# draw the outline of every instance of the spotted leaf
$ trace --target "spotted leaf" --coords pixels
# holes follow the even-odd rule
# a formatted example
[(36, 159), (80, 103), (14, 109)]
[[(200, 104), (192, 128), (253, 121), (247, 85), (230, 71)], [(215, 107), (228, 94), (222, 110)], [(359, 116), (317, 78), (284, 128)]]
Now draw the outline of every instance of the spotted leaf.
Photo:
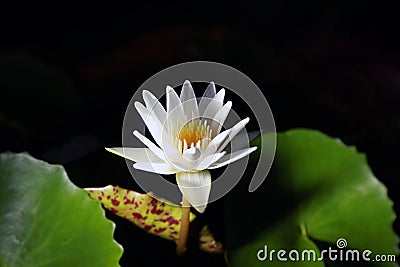
[[(150, 233), (161, 237), (167, 239), (175, 241), (178, 239), (180, 227), (181, 208), (177, 206), (167, 204), (156, 199), (147, 194), (143, 194), (133, 191), (110, 185), (102, 188), (87, 188), (86, 190), (92, 198), (97, 200), (102, 203), (104, 207), (117, 215), (129, 220), (139, 227)], [(189, 217), (191, 221), (196, 217), (192, 212)]]
[(207, 225), (204, 225), (200, 233), (199, 243), (200, 245), (200, 249), (203, 251), (210, 253), (216, 254), (220, 254), (224, 253), (224, 249), (222, 243), (216, 241), (213, 235), (209, 230)]

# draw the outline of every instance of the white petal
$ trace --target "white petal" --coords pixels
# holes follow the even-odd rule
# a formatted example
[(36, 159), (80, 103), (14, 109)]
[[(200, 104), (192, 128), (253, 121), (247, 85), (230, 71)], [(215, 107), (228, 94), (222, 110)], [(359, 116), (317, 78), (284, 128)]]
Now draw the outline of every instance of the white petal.
[(214, 154), (207, 156), (203, 159), (201, 161), (196, 168), (196, 169), (200, 171), (201, 170), (207, 169), (210, 165), (214, 163), (223, 157), (226, 153), (225, 151), (223, 152)]
[(211, 165), (208, 169), (215, 169), (224, 166), (240, 159), (246, 156), (251, 153), (257, 149), (257, 147), (251, 147), (253, 148), (248, 148), (237, 151), (228, 155), (226, 155), (223, 157), (218, 161)]
[(199, 115), (197, 100), (193, 89), (191, 84), (187, 79), (182, 86), (182, 90), (180, 96), (180, 100), (182, 104), (184, 112), (188, 119), (197, 118)]
[(225, 89), (221, 89), (215, 96), (214, 99), (219, 102), (222, 103), (223, 103), (225, 94)]
[(191, 81), (185, 80), (184, 85), (183, 83), (182, 90), (180, 95), (180, 99), (181, 103), (189, 99), (196, 98), (193, 88), (190, 82)]
[(177, 147), (171, 144), (168, 140), (167, 136), (165, 136), (166, 138), (163, 138), (163, 152), (165, 156), (165, 161), (169, 163), (171, 165), (176, 169), (183, 172), (191, 170), (193, 167), (193, 163), (189, 161), (187, 161), (179, 151)]
[(174, 89), (170, 86), (166, 86), (166, 91), (167, 111), (168, 111), (181, 104), (180, 100)]
[[(217, 152), (221, 152), (234, 137), (242, 130), (249, 121), (249, 118), (245, 118), (239, 122), (231, 128), (230, 127), (229, 137), (221, 144), (220, 145), (217, 151)], [(240, 147), (244, 147), (244, 144), (243, 146)]]
[[(166, 103), (168, 115), (169, 114), (176, 108), (182, 108), (180, 99), (173, 88), (169, 86), (167, 86), (166, 89), (166, 99), (167, 105)], [(183, 113), (183, 110), (182, 111)]]
[(133, 164), (133, 166), (136, 170), (137, 169), (154, 173), (161, 174), (173, 174), (177, 172), (177, 171), (172, 168), (169, 164), (165, 163), (159, 163), (143, 162), (140, 162)]
[[(204, 108), (204, 112), (202, 113), (200, 113), (200, 115), (206, 118), (212, 119), (221, 109), (223, 105), (223, 101), (225, 93), (225, 91), (226, 90), (222, 89), (215, 95), (215, 97), (210, 100), (207, 107), (202, 107), (201, 109), (203, 110)], [(204, 105), (206, 104), (201, 104)]]
[(194, 172), (182, 172), (176, 173), (177, 184), (183, 195), (194, 208), (201, 213), (204, 211), (207, 205), (211, 189), (211, 175), (209, 171), (205, 170), (204, 171)]
[(229, 135), (231, 130), (229, 129), (222, 132), (212, 139), (211, 141), (208, 145), (204, 153), (204, 156), (208, 156), (215, 153), (220, 147), (221, 143), (224, 143), (227, 139), (229, 143)]
[(167, 116), (166, 112), (164, 108), (156, 97), (150, 92), (146, 90), (143, 90), (143, 98), (145, 102), (146, 106), (146, 108), (151, 112), (149, 113), (154, 113), (154, 116), (158, 119), (162, 126), (164, 124)]
[(163, 151), (146, 137), (137, 131), (135, 130), (133, 133), (137, 138), (153, 152), (158, 157), (164, 161), (166, 161)]
[(175, 160), (170, 160), (169, 157), (167, 162), (174, 168), (178, 171), (182, 172), (186, 172), (190, 171), (194, 169), (195, 162), (192, 162), (187, 160), (181, 156), (181, 158), (179, 161)]
[(166, 125), (163, 126), (168, 130), (169, 133), (174, 134), (183, 126), (185, 117), (184, 114), (183, 107), (180, 100), (178, 96), (172, 87), (168, 86), (167, 85), (166, 91), (167, 113), (167, 119)]
[(216, 133), (217, 135), (220, 131), (230, 111), (232, 106), (232, 102), (230, 101), (228, 101), (222, 108), (214, 117), (213, 122), (216, 123), (217, 131), (216, 129)]
[(189, 161), (195, 161), (199, 159), (201, 155), (201, 152), (199, 148), (195, 147), (191, 147), (191, 148), (185, 150), (182, 155), (183, 155), (183, 157)]
[(162, 163), (164, 162), (155, 154), (148, 148), (141, 148), (121, 147), (116, 147), (112, 148), (104, 148), (108, 151), (122, 157), (135, 162), (145, 162)]
[(162, 147), (162, 139), (163, 130), (164, 130), (163, 126), (160, 122), (155, 116), (155, 114), (150, 112), (143, 104), (139, 102), (135, 102), (135, 107), (145, 123), (150, 132), (157, 144), (161, 147)]
[(207, 87), (199, 103), (199, 111), (200, 115), (203, 115), (206, 109), (211, 101), (211, 99), (213, 99), (216, 93), (216, 90), (214, 82), (211, 82)]
[(215, 84), (212, 80), (207, 87), (203, 95), (203, 97), (210, 98), (214, 98), (216, 94), (216, 89)]

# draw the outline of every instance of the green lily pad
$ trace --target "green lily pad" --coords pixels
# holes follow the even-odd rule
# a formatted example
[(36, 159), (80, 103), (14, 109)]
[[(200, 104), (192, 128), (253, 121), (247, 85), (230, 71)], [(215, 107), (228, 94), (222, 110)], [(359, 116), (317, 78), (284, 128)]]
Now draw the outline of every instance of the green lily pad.
[(0, 266), (27, 266), (31, 267), (40, 266), (119, 266), (118, 262), (122, 254), (122, 247), (113, 240), (114, 224), (105, 218), (104, 212), (99, 203), (89, 198), (84, 190), (76, 187), (68, 178), (62, 166), (52, 165), (36, 159), (27, 154), (2, 153), (0, 159)]
[[(291, 261), (288, 254), (293, 249), (315, 251), (317, 260), (322, 251), (329, 248), (338, 250), (337, 258), (342, 250), (344, 260), (348, 252), (348, 260), (353, 259), (348, 250), (359, 250), (360, 264), (362, 259), (362, 251), (367, 250), (373, 251), (369, 257), (371, 261), (362, 263), (368, 266), (398, 266), (395, 262), (379, 262), (373, 261), (376, 255), (398, 255), (398, 239), (391, 226), (396, 216), (392, 208), (393, 202), (388, 198), (385, 186), (375, 178), (368, 165), (365, 155), (357, 152), (355, 148), (346, 146), (337, 139), (333, 139), (317, 131), (301, 129), (297, 129), (278, 134), (276, 155), (272, 169), (262, 186), (253, 193), (247, 192), (248, 181), (235, 188), (228, 196), (226, 209), (227, 227), (227, 246), (231, 266), (305, 266), (352, 266), (358, 263), (354, 261), (337, 260), (332, 261), (326, 253), (323, 261)], [(276, 254), (281, 249), (285, 249), (287, 261), (279, 261)], [(276, 250), (272, 258), (263, 259), (266, 245), (268, 250)], [(336, 243), (340, 239), (345, 239), (346, 245)], [(260, 139), (254, 140), (254, 145), (260, 146)], [(260, 138), (273, 138), (274, 136), (266, 134)], [(260, 261), (256, 255), (261, 249)], [(253, 155), (252, 161), (256, 161), (257, 155)], [(297, 258), (294, 253), (292, 258)]]

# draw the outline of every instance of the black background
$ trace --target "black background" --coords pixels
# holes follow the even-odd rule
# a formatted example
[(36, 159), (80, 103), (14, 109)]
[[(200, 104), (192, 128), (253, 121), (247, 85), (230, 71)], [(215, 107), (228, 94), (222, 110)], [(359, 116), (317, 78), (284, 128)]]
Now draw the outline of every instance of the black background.
[[(121, 131), (124, 112), (134, 91), (153, 74), (169, 66), (187, 61), (206, 60), (227, 64), (244, 72), (262, 89), (273, 111), (278, 132), (297, 127), (317, 129), (357, 147), (359, 151), (366, 153), (373, 172), (388, 188), (389, 195), (395, 203), (395, 209), (399, 212), (400, 108), (400, 70), (398, 33), (399, 19), (394, 5), (387, 2), (347, 1), (346, 5), (338, 1), (266, 1), (262, 4), (245, 1), (218, 2), (202, 1), (190, 6), (186, 3), (170, 2), (151, 5), (141, 2), (128, 4), (94, 3), (76, 4), (62, 0), (51, 5), (19, 4), (4, 6), (1, 14), (0, 72), (1, 108), (0, 113), (1, 151), (27, 151), (35, 157), (64, 165), (72, 181), (80, 187), (91, 187), (112, 184), (141, 191), (132, 180), (123, 160), (105, 152), (103, 146), (121, 146)], [(224, 266), (223, 257), (191, 251), (181, 260), (174, 257), (175, 246), (172, 242), (148, 235), (128, 222), (108, 214), (117, 224), (115, 237), (126, 249), (120, 265), (209, 265)], [(223, 242), (223, 222), (220, 201), (211, 204), (204, 216)]]

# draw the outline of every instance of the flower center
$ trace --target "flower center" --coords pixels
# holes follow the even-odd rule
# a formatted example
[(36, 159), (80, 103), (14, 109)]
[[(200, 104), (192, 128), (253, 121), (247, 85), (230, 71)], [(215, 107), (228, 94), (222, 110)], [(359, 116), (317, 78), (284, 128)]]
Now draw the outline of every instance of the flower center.
[(186, 123), (180, 130), (177, 137), (177, 147), (181, 154), (183, 154), (187, 148), (196, 148), (200, 150), (200, 151), (204, 151), (207, 146), (211, 140), (211, 136), (212, 130), (208, 124), (207, 126), (207, 120), (203, 119), (196, 118)]

